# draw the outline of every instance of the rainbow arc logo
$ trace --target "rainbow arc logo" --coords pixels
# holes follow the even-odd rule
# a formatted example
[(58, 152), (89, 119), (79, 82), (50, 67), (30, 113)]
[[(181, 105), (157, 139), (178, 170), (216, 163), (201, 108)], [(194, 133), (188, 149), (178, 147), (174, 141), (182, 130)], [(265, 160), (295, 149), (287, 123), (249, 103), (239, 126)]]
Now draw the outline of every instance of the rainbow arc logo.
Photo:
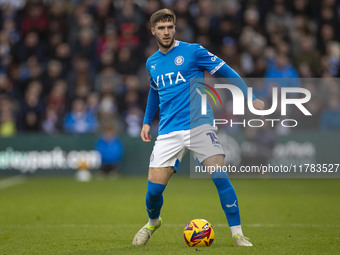
[[(216, 107), (217, 105), (217, 103), (215, 98), (212, 93), (207, 89), (209, 89), (214, 93), (219, 101), (219, 102), (223, 107), (222, 101), (219, 95), (215, 89), (211, 86), (207, 84), (202, 82), (197, 82), (200, 84), (206, 87), (197, 87), (196, 89), (197, 93), (201, 96), (201, 113), (202, 115), (206, 115), (207, 113), (207, 95), (209, 95), (212, 99), (215, 105)], [(201, 93), (204, 92), (206, 93)]]
[[(211, 97), (216, 107), (217, 105), (217, 103), (215, 98), (211, 92), (207, 89), (205, 89), (208, 88), (215, 94), (221, 105), (222, 107), (223, 105), (221, 99), (219, 95), (215, 89), (211, 86), (205, 83), (199, 82), (198, 83), (204, 86), (207, 87), (205, 88), (201, 87), (196, 88), (201, 91), (203, 91)], [(205, 94), (198, 93), (202, 96)]]

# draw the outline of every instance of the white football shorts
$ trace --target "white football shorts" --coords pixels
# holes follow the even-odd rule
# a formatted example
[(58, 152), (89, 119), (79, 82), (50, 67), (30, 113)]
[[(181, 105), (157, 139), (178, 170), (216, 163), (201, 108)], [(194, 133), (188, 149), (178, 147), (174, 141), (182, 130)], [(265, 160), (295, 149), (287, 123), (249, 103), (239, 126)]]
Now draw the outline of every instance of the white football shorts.
[(155, 143), (150, 159), (149, 168), (157, 168), (173, 166), (176, 171), (184, 155), (188, 150), (192, 151), (195, 159), (200, 163), (206, 159), (214, 155), (225, 155), (224, 151), (216, 135), (217, 128), (207, 124), (195, 128), (187, 130), (176, 131), (166, 134), (158, 136)]

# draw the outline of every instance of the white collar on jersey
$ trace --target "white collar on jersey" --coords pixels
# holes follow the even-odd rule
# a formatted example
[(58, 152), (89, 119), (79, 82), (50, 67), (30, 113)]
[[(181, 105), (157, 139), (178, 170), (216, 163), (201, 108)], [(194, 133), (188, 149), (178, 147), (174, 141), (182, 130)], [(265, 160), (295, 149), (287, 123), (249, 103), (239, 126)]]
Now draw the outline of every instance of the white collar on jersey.
[[(175, 45), (174, 44), (173, 48), (179, 46), (180, 41), (176, 40)], [(168, 52), (172, 50), (172, 49), (165, 53), (163, 53), (160, 49), (159, 47), (158, 52), (159, 52), (164, 55), (168, 53)]]

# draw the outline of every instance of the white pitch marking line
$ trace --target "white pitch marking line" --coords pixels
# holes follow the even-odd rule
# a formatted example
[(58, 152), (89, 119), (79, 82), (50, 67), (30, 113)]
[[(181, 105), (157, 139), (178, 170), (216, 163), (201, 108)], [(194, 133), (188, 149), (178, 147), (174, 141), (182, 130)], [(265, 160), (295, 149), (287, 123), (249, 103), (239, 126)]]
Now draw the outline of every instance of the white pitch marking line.
[[(304, 224), (244, 224), (241, 226), (250, 227), (255, 227), (253, 228), (262, 227), (272, 228), (283, 227), (324, 227), (331, 227), (340, 228), (340, 224), (311, 224), (308, 223)], [(219, 223), (221, 224), (212, 224), (212, 226), (221, 227), (228, 227), (228, 224), (223, 224)], [(179, 226), (182, 224), (163, 224), (166, 226), (172, 226), (177, 225), (175, 226)]]
[[(307, 223), (305, 224), (244, 224), (241, 226), (248, 227), (255, 227), (253, 228), (262, 227), (276, 228), (279, 227), (318, 227), (334, 227), (339, 228), (340, 226), (340, 224), (311, 224)], [(212, 224), (213, 228), (214, 226), (219, 227), (228, 227), (228, 224), (224, 224), (218, 223), (220, 224)], [(176, 226), (184, 226), (181, 224), (164, 224), (164, 225), (169, 227)]]
[(17, 185), (24, 183), (26, 180), (27, 179), (23, 176), (21, 175), (17, 175), (1, 180), (0, 181), (0, 189), (4, 189)]
[[(83, 227), (84, 228), (110, 228), (125, 227), (129, 228), (134, 227), (137, 225), (135, 224), (128, 224), (130, 223), (124, 224), (119, 223), (117, 224), (49, 224), (31, 225), (9, 224), (2, 224), (3, 226), (12, 227), (21, 227), (34, 228), (59, 227), (72, 228), (74, 227), (79, 228)], [(244, 227), (262, 227), (266, 228), (267, 227), (271, 228), (292, 227), (315, 227), (320, 228), (318, 227), (329, 228), (340, 228), (340, 224), (311, 224), (305, 223), (307, 224), (244, 224)], [(186, 224), (164, 224), (164, 226), (169, 227), (181, 227), (185, 228)], [(227, 229), (228, 225), (226, 224), (214, 224), (211, 226), (222, 227), (226, 227)]]

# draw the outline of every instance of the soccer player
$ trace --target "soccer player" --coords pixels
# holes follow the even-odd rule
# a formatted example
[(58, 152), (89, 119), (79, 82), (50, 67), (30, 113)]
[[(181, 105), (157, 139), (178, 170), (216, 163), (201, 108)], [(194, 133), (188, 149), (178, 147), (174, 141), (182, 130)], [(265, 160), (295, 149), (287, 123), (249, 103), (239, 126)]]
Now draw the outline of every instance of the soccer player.
[[(188, 149), (192, 151), (195, 158), (204, 166), (224, 166), (224, 152), (216, 135), (217, 128), (212, 126), (213, 112), (208, 104), (207, 114), (196, 119), (191, 115), (193, 111), (200, 111), (201, 96), (193, 92), (189, 81), (196, 78), (203, 78), (205, 70), (227, 78), (235, 78), (240, 80), (237, 85), (247, 97), (247, 87), (239, 75), (222, 60), (208, 51), (199, 44), (192, 44), (175, 40), (175, 32), (176, 16), (170, 9), (162, 9), (152, 14), (150, 20), (152, 33), (155, 37), (160, 49), (148, 59), (146, 65), (150, 78), (150, 88), (143, 125), (141, 132), (141, 137), (144, 142), (151, 142), (150, 125), (158, 108), (160, 118), (158, 135), (150, 160), (148, 178), (148, 187), (146, 197), (146, 207), (149, 218), (148, 223), (138, 231), (133, 240), (132, 245), (141, 245), (146, 244), (150, 237), (161, 225), (160, 211), (163, 204), (163, 192), (171, 176), (176, 172), (184, 154)], [(237, 196), (227, 174), (220, 171), (213, 171), (210, 175), (217, 189), (221, 204), (229, 224), (233, 238), (237, 246), (253, 246), (248, 238), (244, 237), (241, 226)], [(253, 97), (253, 104), (256, 109), (264, 109), (264, 102)], [(192, 100), (197, 100), (198, 104), (191, 104)], [(194, 105), (198, 105), (198, 109), (191, 109)]]

